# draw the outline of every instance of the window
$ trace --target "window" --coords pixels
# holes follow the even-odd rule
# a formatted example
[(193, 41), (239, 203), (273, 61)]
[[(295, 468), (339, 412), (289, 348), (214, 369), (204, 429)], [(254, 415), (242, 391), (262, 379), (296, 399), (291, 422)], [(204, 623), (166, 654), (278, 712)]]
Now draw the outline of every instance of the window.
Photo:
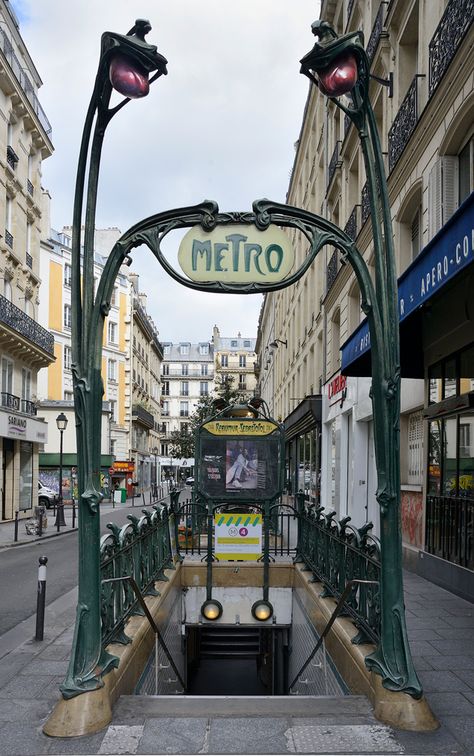
[(169, 355), (171, 351), (171, 344), (164, 344), (163, 347), (163, 354), (165, 355)]
[(161, 456), (168, 456), (168, 444), (164, 443), (161, 443), (160, 448), (161, 446)]
[(29, 401), (31, 397), (31, 371), (26, 368), (22, 368), (22, 391), (21, 398), (24, 400)]
[(244, 340), (243, 344), (244, 346), (244, 348), (248, 348), (249, 350), (251, 348), (251, 344), (250, 340)]
[(185, 422), (181, 422), (183, 423), (180, 423), (180, 429), (181, 433), (185, 435), (189, 433), (189, 423)]
[(221, 357), (221, 366), (224, 367), (228, 367), (228, 355), (224, 354)]
[(169, 375), (170, 370), (169, 365), (170, 364), (164, 363), (162, 365), (162, 375)]
[(117, 286), (114, 286), (111, 297), (111, 306), (117, 306), (118, 300), (118, 290)]
[(181, 366), (181, 375), (186, 376), (189, 374), (189, 368), (188, 364), (183, 363)]
[(246, 367), (246, 356), (244, 355), (239, 355), (239, 367), (244, 368)]
[(110, 408), (111, 412), (110, 417), (111, 422), (117, 422), (117, 401), (115, 400), (110, 400)]
[(162, 416), (169, 416), (169, 401), (165, 400), (162, 403), (162, 408), (161, 412)]
[(66, 263), (65, 263), (64, 267), (63, 276), (63, 280), (64, 286), (69, 287), (71, 287), (72, 272), (72, 268), (70, 264)]
[(108, 339), (109, 343), (113, 344), (117, 344), (118, 342), (118, 330), (117, 323), (109, 320), (108, 325)]
[(209, 345), (207, 344), (200, 344), (199, 347), (199, 354), (202, 355), (207, 355), (209, 352)]
[(170, 394), (170, 386), (169, 381), (164, 381), (162, 384), (162, 395), (165, 396), (169, 396)]
[(182, 396), (189, 396), (189, 382), (187, 381), (181, 381), (181, 392), (180, 392)]
[(64, 345), (63, 352), (63, 361), (64, 369), (67, 370), (71, 370), (72, 352), (72, 350), (70, 346), (66, 345)]
[(423, 481), (423, 412), (411, 413), (408, 419), (408, 472), (407, 481), (408, 485), (422, 485)]
[(71, 305), (69, 304), (65, 304), (64, 307), (64, 327), (67, 329), (71, 329), (72, 321), (72, 316)]
[(201, 364), (201, 375), (203, 376), (207, 376), (208, 374), (208, 366), (205, 362), (204, 364)]
[(69, 391), (64, 391), (63, 397), (65, 401), (73, 401), (74, 397), (73, 396), (73, 392)]
[(231, 340), (231, 348), (235, 348), (238, 347), (238, 341), (236, 340)]
[(2, 394), (4, 393), (13, 394), (13, 362), (7, 358), (3, 357), (2, 360), (1, 384), (1, 388)]
[(188, 343), (181, 343), (179, 347), (180, 354), (183, 355), (189, 355), (190, 349), (190, 344)]
[(245, 374), (239, 374), (239, 389), (244, 390), (246, 389), (246, 378)]
[(117, 361), (109, 358), (108, 363), (108, 380), (112, 382), (116, 382), (117, 380)]
[(200, 382), (200, 396), (208, 396), (209, 393), (208, 388), (208, 383), (207, 381), (205, 382)]
[(25, 300), (25, 312), (30, 318), (35, 319), (35, 310), (32, 298), (26, 295)]
[(6, 277), (5, 276), (4, 283), (4, 296), (8, 301), (12, 302), (12, 290), (11, 279)]
[(189, 415), (189, 402), (187, 401), (181, 401), (180, 404), (180, 417), (188, 417)]
[(19, 498), (19, 509), (23, 511), (31, 509), (33, 504), (33, 443), (21, 440), (20, 445), (20, 455)]
[(459, 204), (461, 204), (470, 194), (474, 187), (474, 137), (471, 137), (467, 144), (460, 150), (458, 157), (459, 164), (458, 183)]

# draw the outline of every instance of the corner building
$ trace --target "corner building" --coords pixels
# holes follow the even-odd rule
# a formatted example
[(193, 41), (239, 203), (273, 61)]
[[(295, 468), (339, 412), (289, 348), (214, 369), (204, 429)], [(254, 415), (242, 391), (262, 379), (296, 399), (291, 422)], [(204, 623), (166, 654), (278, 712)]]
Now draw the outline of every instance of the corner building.
[[(449, 589), (473, 600), (474, 452), (474, 193), (474, 81), (472, 60), (474, 0), (323, 0), (320, 17), (330, 22), (339, 35), (362, 29), (373, 75), (370, 92), (384, 155), (394, 232), (398, 278), (402, 384), (400, 428), (401, 438), (402, 529), (405, 565)], [(323, 249), (303, 279), (292, 288), (266, 295), (260, 318), (258, 353), (260, 391), (297, 441), (287, 451), (289, 489), (304, 489), (307, 496), (361, 526), (371, 520), (378, 535), (379, 525), (372, 423), (370, 337), (360, 306), (360, 291), (354, 275), (336, 248)], [(320, 214), (347, 231), (373, 271), (373, 242), (363, 161), (356, 129), (337, 107), (311, 86), (308, 94), (286, 202)], [(315, 477), (311, 446), (300, 423), (311, 409), (316, 438), (320, 429), (320, 468)], [(270, 349), (274, 337), (288, 342), (288, 348)], [(320, 397), (321, 415), (318, 420), (315, 397)], [(299, 246), (296, 254), (301, 261), (306, 250)]]

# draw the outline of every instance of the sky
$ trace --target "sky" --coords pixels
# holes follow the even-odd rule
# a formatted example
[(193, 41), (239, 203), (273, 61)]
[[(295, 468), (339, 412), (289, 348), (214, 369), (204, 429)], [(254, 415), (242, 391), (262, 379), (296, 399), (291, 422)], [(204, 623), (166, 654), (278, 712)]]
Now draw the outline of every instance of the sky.
[[(254, 200), (264, 197), (281, 202), (285, 200), (309, 84), (299, 72), (299, 61), (312, 47), (311, 23), (319, 16), (319, 2), (311, 0), (137, 0), (12, 0), (23, 38), (43, 82), (38, 97), (52, 126), (53, 155), (42, 163), (42, 186), (51, 193), (51, 225), (58, 230), (71, 223), (74, 184), (81, 133), (97, 69), (101, 34), (106, 30), (126, 34), (137, 18), (149, 18), (153, 29), (146, 38), (168, 59), (168, 75), (151, 85), (149, 97), (130, 102), (110, 123), (104, 140), (96, 218), (97, 228), (118, 227), (123, 232), (143, 218), (168, 209), (196, 204), (207, 198), (218, 203), (220, 210), (249, 211)], [(136, 250), (130, 270), (139, 274), (139, 286), (147, 295), (147, 309), (158, 329), (161, 341), (203, 341), (211, 338), (213, 324), (217, 324), (222, 335), (255, 337), (262, 295), (227, 295), (193, 292), (172, 281), (147, 249)]]

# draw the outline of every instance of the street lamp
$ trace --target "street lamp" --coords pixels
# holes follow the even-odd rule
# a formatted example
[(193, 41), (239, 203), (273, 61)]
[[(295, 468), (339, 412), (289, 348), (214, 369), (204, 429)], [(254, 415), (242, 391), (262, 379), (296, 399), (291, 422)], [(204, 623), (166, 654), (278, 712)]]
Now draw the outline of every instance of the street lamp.
[[(79, 155), (74, 200), (71, 253), (72, 261), (71, 292), (72, 322), (72, 369), (74, 385), (78, 470), (79, 525), (78, 542), (78, 599), (75, 630), (70, 662), (65, 681), (60, 687), (64, 700), (89, 691), (97, 691), (103, 687), (102, 676), (118, 665), (118, 658), (102, 648), (101, 627), (100, 534), (100, 502), (103, 497), (100, 491), (101, 411), (103, 384), (101, 375), (102, 337), (106, 317), (109, 311), (116, 276), (125, 256), (118, 252), (108, 257), (115, 265), (105, 268), (96, 288), (94, 284), (94, 242), (96, 207), (102, 148), (107, 127), (114, 115), (132, 99), (147, 96), (152, 81), (167, 73), (167, 60), (144, 38), (152, 28), (148, 20), (139, 19), (125, 36), (111, 31), (102, 34), (99, 63), (91, 99), (85, 120)], [(113, 107), (109, 107), (113, 89), (126, 97)]]
[(64, 514), (63, 491), (63, 434), (67, 427), (68, 420), (65, 414), (62, 412), (56, 417), (56, 424), (60, 434), (59, 472), (59, 497), (55, 524), (58, 528), (66, 525)]
[[(381, 676), (384, 687), (390, 690), (408, 693), (415, 698), (421, 698), (422, 688), (414, 668), (407, 637), (403, 591), (400, 501), (399, 423), (400, 417), (400, 373), (397, 283), (392, 224), (383, 157), (374, 113), (369, 99), (370, 63), (365, 50), (362, 32), (358, 31), (339, 37), (329, 23), (317, 19), (312, 26), (312, 32), (318, 39), (311, 51), (301, 59), (301, 71), (350, 119), (357, 129), (362, 151), (367, 179), (375, 258), (375, 287), (371, 285), (365, 260), (355, 254), (355, 245), (347, 249), (362, 292), (362, 308), (367, 316), (371, 339), (372, 369), (372, 396), (376, 462), (378, 481), (376, 496), (380, 509), (381, 533), (381, 634), (378, 649), (365, 658), (366, 666)], [(381, 84), (390, 83), (377, 78)], [(346, 95), (346, 103), (339, 98)]]
[(270, 342), (269, 347), (270, 349), (274, 349), (279, 347), (279, 344), (283, 344), (286, 348), (287, 346), (287, 340), (282, 340), (278, 338), (277, 338)]

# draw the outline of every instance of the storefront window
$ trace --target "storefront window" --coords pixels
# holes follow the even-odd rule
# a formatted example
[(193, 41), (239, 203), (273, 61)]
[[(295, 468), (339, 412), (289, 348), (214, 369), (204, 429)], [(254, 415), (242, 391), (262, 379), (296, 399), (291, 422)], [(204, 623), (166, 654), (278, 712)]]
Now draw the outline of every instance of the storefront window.
[(33, 491), (32, 481), (33, 475), (33, 447), (32, 442), (20, 441), (20, 476), (19, 509), (24, 511), (30, 509), (34, 503), (32, 497)]
[(460, 354), (460, 395), (474, 390), (474, 345)]
[(440, 494), (441, 469), (441, 431), (442, 421), (438, 420), (429, 423), (428, 479), (428, 494), (436, 496)]
[(447, 361), (446, 360), (445, 365), (443, 387), (443, 398), (446, 399), (456, 395), (457, 391), (456, 378), (457, 373), (456, 368), (456, 359), (451, 359)]
[(430, 367), (429, 374), (429, 404), (437, 403), (442, 400), (442, 363), (438, 363)]
[(474, 413), (470, 413), (433, 421), (429, 425), (429, 459), (428, 482), (428, 494), (455, 497), (467, 496), (471, 498), (474, 494)]

